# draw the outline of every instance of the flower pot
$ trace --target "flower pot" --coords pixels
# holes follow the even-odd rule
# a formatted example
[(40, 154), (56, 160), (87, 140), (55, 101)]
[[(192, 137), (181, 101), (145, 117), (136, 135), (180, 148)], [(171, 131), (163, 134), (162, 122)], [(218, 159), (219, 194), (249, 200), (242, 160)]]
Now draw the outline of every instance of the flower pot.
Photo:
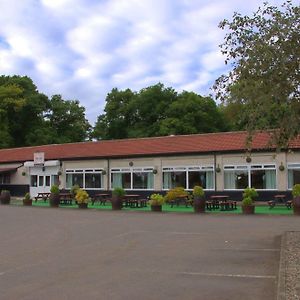
[(162, 205), (151, 205), (151, 211), (157, 212), (161, 212), (162, 210)]
[(78, 208), (83, 209), (87, 209), (88, 207), (88, 203), (78, 203)]
[(112, 198), (112, 202), (111, 200), (112, 206), (112, 210), (121, 210), (123, 206), (123, 202), (121, 197), (113, 195)]
[(193, 206), (195, 214), (196, 213), (204, 213), (205, 211), (206, 204), (206, 200), (204, 198), (200, 197), (194, 197)]
[(255, 206), (253, 205), (242, 205), (242, 213), (245, 214), (254, 214), (255, 212)]
[(3, 204), (10, 204), (10, 192), (5, 190), (2, 190), (2, 191), (0, 195), (0, 203)]
[(32, 206), (32, 199), (27, 200), (29, 199), (23, 199), (23, 205), (26, 206)]
[(300, 215), (300, 197), (295, 197), (293, 200), (293, 211), (295, 215)]
[(59, 194), (53, 193), (51, 193), (49, 199), (50, 208), (51, 207), (59, 207), (60, 202), (60, 198)]

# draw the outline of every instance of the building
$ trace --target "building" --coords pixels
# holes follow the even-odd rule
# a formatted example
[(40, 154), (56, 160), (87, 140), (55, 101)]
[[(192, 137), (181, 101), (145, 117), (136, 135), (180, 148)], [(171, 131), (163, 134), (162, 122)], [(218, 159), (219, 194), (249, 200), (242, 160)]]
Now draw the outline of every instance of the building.
[(237, 199), (241, 197), (242, 190), (248, 186), (257, 188), (261, 198), (271, 197), (275, 193), (281, 192), (289, 194), (292, 187), (295, 183), (300, 183), (300, 138), (291, 142), (288, 150), (279, 152), (268, 146), (269, 138), (269, 132), (257, 132), (253, 139), (251, 154), (245, 149), (247, 132), (228, 132), (222, 133), (187, 135), (119, 140), (49, 145), (0, 150), (0, 189), (9, 189), (13, 195), (21, 196), (29, 190), (33, 197), (39, 192), (48, 192), (53, 184), (59, 184), (61, 190), (69, 190), (75, 183), (84, 188), (91, 194), (104, 190), (108, 191), (117, 186), (121, 186), (130, 192), (138, 192), (144, 194), (148, 194), (159, 191), (165, 191), (175, 186), (182, 186), (190, 190), (196, 185), (202, 185), (208, 193), (226, 193)]

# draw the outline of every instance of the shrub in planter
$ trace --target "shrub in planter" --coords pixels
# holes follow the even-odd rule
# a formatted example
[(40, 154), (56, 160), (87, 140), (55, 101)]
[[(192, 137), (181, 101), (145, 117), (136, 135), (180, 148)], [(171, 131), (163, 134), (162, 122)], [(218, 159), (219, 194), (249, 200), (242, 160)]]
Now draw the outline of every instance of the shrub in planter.
[(26, 206), (32, 206), (32, 200), (30, 194), (31, 193), (26, 193), (23, 199), (23, 205)]
[(87, 208), (88, 206), (89, 195), (86, 191), (82, 189), (78, 189), (76, 192), (75, 198), (79, 208)]
[(50, 190), (51, 194), (50, 193), (49, 203), (51, 207), (58, 207), (60, 202), (59, 189), (60, 188), (56, 185), (52, 185)]
[(123, 198), (125, 195), (125, 191), (124, 189), (120, 187), (116, 187), (112, 192), (112, 209), (115, 210), (121, 210), (123, 206)]
[(292, 193), (293, 197), (293, 210), (295, 215), (300, 215), (300, 184), (295, 184), (293, 187)]
[(11, 194), (10, 196), (10, 191), (6, 190), (2, 190), (0, 196), (0, 203), (3, 204), (10, 204)]
[(71, 188), (70, 193), (73, 195), (71, 196), (75, 198), (77, 192), (80, 188), (79, 185), (73, 185)]
[(204, 195), (205, 195), (203, 188), (200, 186), (195, 186), (193, 190), (193, 202), (194, 212), (197, 213), (201, 213), (205, 212), (205, 207), (206, 203)]
[(254, 200), (258, 195), (257, 191), (253, 188), (249, 188), (249, 187), (244, 190), (242, 204), (242, 212), (245, 214), (254, 214), (255, 210)]
[(162, 206), (165, 202), (165, 198), (160, 194), (151, 194), (149, 202), (152, 211), (162, 211)]
[(165, 201), (169, 203), (173, 203), (177, 200), (181, 198), (188, 197), (188, 193), (185, 191), (183, 187), (175, 187), (177, 188), (170, 189), (167, 193), (165, 197)]

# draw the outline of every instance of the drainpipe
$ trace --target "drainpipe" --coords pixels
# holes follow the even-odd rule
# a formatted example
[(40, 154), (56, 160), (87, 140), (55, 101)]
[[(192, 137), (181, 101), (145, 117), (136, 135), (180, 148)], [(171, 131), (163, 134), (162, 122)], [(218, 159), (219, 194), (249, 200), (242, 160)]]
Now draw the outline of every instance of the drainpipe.
[(111, 160), (107, 159), (107, 189), (109, 192), (110, 188), (110, 161)]
[(216, 154), (214, 151), (214, 183), (215, 181), (214, 187), (215, 192), (217, 189), (217, 179), (216, 164)]

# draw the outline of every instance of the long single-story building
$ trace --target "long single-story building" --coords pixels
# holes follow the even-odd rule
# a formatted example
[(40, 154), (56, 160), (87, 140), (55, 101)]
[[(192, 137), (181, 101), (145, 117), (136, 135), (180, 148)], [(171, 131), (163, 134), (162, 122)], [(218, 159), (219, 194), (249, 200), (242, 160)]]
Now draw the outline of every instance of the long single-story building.
[(258, 189), (261, 198), (267, 200), (275, 194), (282, 193), (290, 195), (290, 191), (295, 183), (300, 183), (300, 138), (292, 141), (286, 151), (277, 152), (275, 148), (269, 148), (269, 140), (270, 136), (268, 132), (257, 132), (253, 138), (251, 152), (247, 151), (246, 144), (247, 132), (216, 133), (172, 136), (89, 142), (48, 145), (7, 149), (0, 150), (0, 189), (9, 189), (12, 195), (23, 196), (28, 190), (33, 197), (39, 192), (49, 192), (52, 184), (59, 184), (60, 189), (67, 190), (76, 184), (85, 189), (91, 194), (110, 191), (115, 187), (121, 186), (129, 193), (138, 193), (148, 195), (154, 192), (164, 192), (176, 186), (181, 186), (188, 190), (192, 190), (195, 185), (201, 185), (208, 194), (226, 193), (237, 199), (241, 197), (243, 189), (249, 186)]

